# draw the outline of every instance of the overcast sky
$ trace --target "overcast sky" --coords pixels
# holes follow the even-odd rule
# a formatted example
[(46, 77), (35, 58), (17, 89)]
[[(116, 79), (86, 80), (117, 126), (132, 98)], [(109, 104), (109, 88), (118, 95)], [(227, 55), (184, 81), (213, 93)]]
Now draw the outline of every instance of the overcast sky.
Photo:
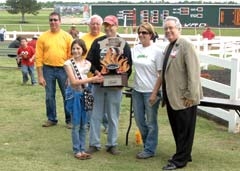
[[(70, 2), (68, 1), (73, 2), (83, 2), (81, 3), (88, 2), (104, 2), (109, 1), (113, 2), (126, 1), (124, 0), (36, 0), (39, 2), (55, 1)], [(235, 2), (240, 3), (240, 0), (201, 0), (204, 2), (211, 2), (209, 1), (216, 2)], [(161, 0), (133, 0), (136, 2), (146, 1), (148, 2), (152, 1), (150, 2), (161, 2)], [(184, 0), (165, 0), (165, 2), (177, 2), (181, 1), (184, 2)], [(6, 2), (6, 0), (0, 0), (1, 3)], [(200, 1), (198, 0), (187, 0), (190, 1)]]

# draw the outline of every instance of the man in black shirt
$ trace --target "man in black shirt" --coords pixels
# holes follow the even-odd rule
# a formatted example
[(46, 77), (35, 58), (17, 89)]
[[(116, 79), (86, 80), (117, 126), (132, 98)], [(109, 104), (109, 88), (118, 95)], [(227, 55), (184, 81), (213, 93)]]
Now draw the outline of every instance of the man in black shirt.
[[(93, 84), (94, 105), (91, 117), (90, 124), (90, 136), (89, 140), (90, 146), (87, 152), (92, 153), (99, 151), (101, 147), (100, 138), (101, 122), (104, 114), (106, 111), (108, 118), (108, 130), (106, 147), (106, 151), (111, 154), (116, 155), (120, 153), (117, 149), (118, 126), (120, 107), (122, 92), (122, 88), (116, 87), (104, 87), (98, 84)], [(128, 76), (130, 76), (132, 63), (131, 52), (130, 47), (126, 41), (117, 35), (118, 23), (118, 19), (114, 15), (109, 15), (104, 18), (103, 24), (106, 35), (98, 38), (93, 42), (86, 59), (92, 63), (91, 72), (96, 75), (102, 75), (103, 73), (104, 67), (101, 62), (104, 60), (107, 60), (110, 51), (116, 55), (116, 53), (127, 61), (129, 68), (127, 72)]]

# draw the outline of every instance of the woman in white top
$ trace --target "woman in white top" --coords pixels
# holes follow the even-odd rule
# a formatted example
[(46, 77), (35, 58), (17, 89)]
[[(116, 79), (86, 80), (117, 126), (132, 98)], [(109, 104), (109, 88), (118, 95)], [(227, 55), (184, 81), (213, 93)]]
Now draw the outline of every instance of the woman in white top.
[[(68, 78), (68, 86), (66, 90), (66, 107), (72, 115), (72, 125), (73, 123), (72, 132), (72, 140), (74, 156), (79, 159), (90, 159), (92, 155), (85, 153), (85, 144), (87, 123), (86, 110), (85, 112), (83, 101), (79, 100), (83, 98), (83, 88), (88, 86), (87, 83), (95, 83), (102, 82), (103, 78), (99, 76), (95, 76), (90, 78), (86, 77), (91, 67), (91, 63), (81, 56), (87, 53), (87, 49), (84, 41), (80, 39), (77, 39), (72, 42), (71, 48), (72, 58), (68, 60), (64, 63), (64, 68), (66, 71)], [(78, 78), (80, 74), (81, 79)]]
[(141, 133), (144, 148), (143, 151), (137, 154), (135, 158), (142, 159), (146, 159), (154, 156), (156, 149), (158, 141), (158, 124), (157, 120), (158, 110), (160, 102), (160, 88), (161, 84), (160, 73), (162, 69), (163, 58), (163, 54), (161, 49), (154, 44), (152, 40), (155, 32), (153, 26), (149, 23), (144, 23), (139, 26), (137, 31), (140, 43), (134, 47), (132, 56), (133, 64), (135, 69), (134, 82), (134, 86), (132, 95), (133, 101), (133, 108), (135, 116), (135, 120), (138, 127)]

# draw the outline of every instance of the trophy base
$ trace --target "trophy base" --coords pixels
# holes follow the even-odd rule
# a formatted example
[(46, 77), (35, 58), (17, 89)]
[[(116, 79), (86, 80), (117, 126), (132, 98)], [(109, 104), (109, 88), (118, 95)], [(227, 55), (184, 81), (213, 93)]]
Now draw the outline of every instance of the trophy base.
[(117, 74), (115, 75), (104, 75), (104, 80), (102, 84), (103, 87), (119, 87), (128, 86), (128, 79), (127, 74)]

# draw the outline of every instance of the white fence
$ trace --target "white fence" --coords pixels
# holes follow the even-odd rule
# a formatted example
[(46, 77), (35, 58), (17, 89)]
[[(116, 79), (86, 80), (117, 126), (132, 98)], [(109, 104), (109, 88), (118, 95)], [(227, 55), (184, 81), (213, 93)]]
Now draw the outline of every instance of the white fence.
[(19, 36), (22, 36), (27, 38), (30, 39), (35, 35), (39, 35), (43, 32), (23, 32), (11, 31), (7, 31), (4, 36), (4, 39), (7, 40), (11, 40), (11, 41), (16, 39), (18, 35)]
[[(217, 55), (222, 58), (230, 56), (234, 56), (234, 53), (239, 52), (240, 52), (240, 38), (238, 37), (217, 37), (213, 40), (203, 40), (201, 36), (202, 35), (185, 35), (183, 36), (189, 39), (190, 39), (195, 46), (197, 50), (202, 51), (206, 54)], [(29, 39), (30, 39), (35, 35), (39, 35), (43, 32), (25, 32), (11, 31), (7, 31), (5, 34), (5, 40), (14, 40), (19, 36), (24, 36)], [(132, 46), (137, 43), (137, 34), (120, 34), (120, 36), (126, 39), (131, 46)], [(160, 38), (159, 38), (157, 42), (161, 48), (165, 47), (167, 42), (165, 41), (164, 36), (165, 35), (159, 35)], [(86, 34), (81, 32), (80, 31), (79, 36)], [(212, 44), (211, 47), (212, 47), (210, 50), (208, 44)]]
[[(203, 78), (201, 78), (202, 86), (227, 95), (232, 99), (239, 99), (240, 85), (239, 86), (240, 76), (239, 60), (240, 56), (240, 37), (217, 37), (213, 40), (210, 41), (206, 40), (202, 40), (201, 35), (195, 36), (184, 36), (191, 40), (200, 54), (200, 62), (206, 66), (210, 65), (214, 65), (229, 69), (231, 70), (231, 79), (230, 86), (214, 81)], [(240, 132), (239, 128), (240, 120), (236, 112), (232, 110), (228, 111), (222, 109), (199, 106), (200, 109), (225, 120), (229, 123), (228, 130), (230, 132)], [(12, 32), (7, 32), (5, 36), (6, 40), (14, 40), (18, 36), (22, 35), (30, 39), (33, 35), (38, 34), (39, 36), (42, 32), (18, 32), (14, 31)], [(121, 34), (120, 36), (126, 39), (130, 45), (134, 46), (138, 41), (136, 34)], [(168, 44), (164, 39), (164, 35), (160, 35), (159, 34), (160, 38), (157, 43), (162, 49)], [(211, 44), (211, 48), (209, 48), (209, 44)]]
[[(200, 57), (200, 61), (209, 64), (215, 65), (226, 68), (231, 70), (230, 86), (218, 82), (203, 78), (201, 78), (202, 86), (227, 95), (230, 97), (230, 100), (234, 100), (239, 99), (239, 77), (240, 79), (239, 62), (240, 62), (239, 58), (233, 57), (230, 60), (218, 58), (218, 57), (201, 54)], [(239, 124), (240, 120), (238, 115), (237, 114), (233, 109), (229, 111), (217, 108), (199, 106), (199, 109), (218, 117), (228, 122), (228, 131), (231, 132), (239, 132)]]
[[(40, 35), (43, 33), (41, 32), (25, 32), (11, 31), (7, 31), (4, 36), (5, 40), (14, 40), (19, 36), (23, 36), (29, 39), (30, 39), (35, 35)], [(137, 34), (120, 34), (120, 36), (126, 39), (127, 39), (127, 40), (130, 45), (134, 45), (136, 43), (137, 39)], [(84, 34), (86, 33), (80, 32), (79, 35), (79, 37), (83, 35)]]

